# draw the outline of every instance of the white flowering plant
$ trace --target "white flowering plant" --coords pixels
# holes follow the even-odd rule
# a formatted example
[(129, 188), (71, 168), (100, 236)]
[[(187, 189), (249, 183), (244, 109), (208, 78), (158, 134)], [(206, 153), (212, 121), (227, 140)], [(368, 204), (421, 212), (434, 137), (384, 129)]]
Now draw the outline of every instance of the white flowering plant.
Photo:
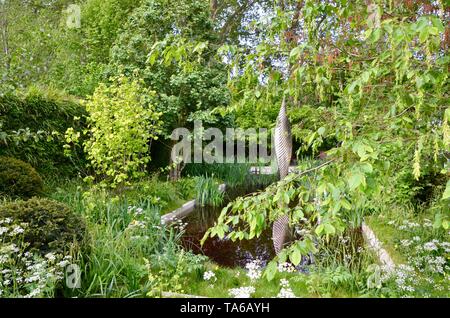
[(396, 265), (392, 271), (387, 268), (381, 268), (380, 271), (378, 287), (380, 293), (390, 297), (444, 297), (450, 293), (450, 249), (449, 234), (441, 229), (435, 229), (433, 222), (427, 218), (420, 219), (416, 218), (414, 219), (393, 220), (387, 221), (386, 225), (394, 230), (395, 235), (393, 239), (393, 249), (402, 256), (402, 262)]
[(29, 244), (23, 241), (23, 236), (26, 230), (26, 224), (14, 225), (12, 218), (0, 219), (0, 297), (7, 298), (21, 298), (50, 297), (54, 296), (55, 290), (64, 277), (64, 268), (69, 264), (70, 256), (65, 257), (60, 254), (48, 253), (43, 256), (37, 253), (28, 251)]

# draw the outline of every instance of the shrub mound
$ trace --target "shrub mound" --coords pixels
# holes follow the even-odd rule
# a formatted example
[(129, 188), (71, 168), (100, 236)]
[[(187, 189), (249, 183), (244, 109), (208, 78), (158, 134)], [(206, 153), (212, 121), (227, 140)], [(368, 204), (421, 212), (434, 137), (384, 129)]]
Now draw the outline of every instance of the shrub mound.
[(74, 213), (64, 204), (48, 199), (34, 197), (26, 201), (17, 201), (0, 205), (0, 220), (11, 219), (14, 225), (21, 225), (26, 229), (23, 234), (24, 241), (30, 244), (28, 249), (38, 251), (44, 254), (50, 252), (63, 253), (71, 251), (85, 250), (87, 246), (86, 226), (82, 217)]
[(41, 178), (34, 168), (29, 164), (20, 160), (8, 157), (0, 157), (0, 196), (5, 195), (13, 197), (28, 198), (41, 194), (43, 189), (43, 183)]
[[(30, 87), (27, 91), (22, 92), (10, 93), (0, 96), (0, 122), (1, 130), (7, 135), (15, 135), (15, 131), (23, 131), (23, 138), (18, 142), (10, 138), (0, 139), (0, 156), (14, 157), (29, 162), (41, 173), (49, 173), (63, 175), (72, 175), (77, 173), (80, 167), (85, 167), (84, 155), (81, 148), (74, 149), (71, 159), (65, 156), (63, 147), (65, 143), (64, 134), (68, 128), (73, 128), (76, 132), (81, 131), (84, 127), (85, 108), (77, 99), (49, 90), (48, 91)], [(29, 131), (30, 135), (25, 131)]]

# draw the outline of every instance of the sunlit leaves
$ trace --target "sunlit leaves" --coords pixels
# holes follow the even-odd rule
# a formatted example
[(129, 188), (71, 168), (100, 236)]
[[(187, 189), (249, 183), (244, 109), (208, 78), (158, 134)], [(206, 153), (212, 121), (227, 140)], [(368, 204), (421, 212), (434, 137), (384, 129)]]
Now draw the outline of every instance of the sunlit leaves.
[[(224, 218), (238, 216), (244, 230), (256, 229), (254, 213), (265, 214), (266, 226), (279, 216), (287, 214), (292, 225), (300, 226), (312, 235), (327, 238), (338, 233), (348, 224), (358, 224), (362, 221), (357, 211), (366, 211), (384, 188), (409, 191), (408, 185), (398, 185), (399, 174), (418, 179), (428, 173), (447, 173), (445, 153), (450, 142), (449, 116), (445, 115), (448, 86), (448, 63), (442, 42), (445, 25), (439, 15), (419, 13), (406, 17), (404, 10), (380, 1), (369, 6), (337, 0), (332, 7), (328, 2), (305, 1), (301, 11), (301, 24), (293, 40), (287, 13), (279, 8), (276, 12), (277, 21), (269, 24), (266, 35), (256, 47), (247, 54), (241, 51), (237, 70), (242, 70), (232, 83), (237, 90), (236, 96), (237, 104), (247, 106), (247, 112), (239, 113), (239, 121), (254, 124), (255, 105), (266, 111), (260, 111), (266, 118), (264, 125), (270, 125), (272, 111), (282, 95), (287, 95), (293, 135), (301, 145), (298, 155), (316, 157), (325, 148), (319, 159), (334, 159), (333, 163), (303, 176), (293, 177), (267, 189), (261, 194), (243, 199), (250, 202), (246, 207), (239, 200)], [(297, 263), (308, 248), (295, 242), (279, 256)], [(383, 200), (395, 200), (396, 193), (383, 193)], [(281, 76), (269, 77), (276, 70)], [(288, 31), (291, 37), (286, 41), (284, 36)], [(312, 167), (301, 167), (304, 172)]]
[(350, 191), (352, 191), (359, 187), (361, 185), (365, 186), (365, 175), (360, 172), (354, 172), (350, 173), (350, 176), (348, 180), (348, 184)]
[(445, 190), (442, 196), (442, 200), (446, 200), (450, 198), (450, 180), (448, 180), (446, 186)]
[[(84, 148), (92, 166), (99, 177), (108, 185), (115, 187), (125, 184), (130, 179), (138, 178), (142, 173), (144, 166), (150, 161), (148, 142), (153, 139), (157, 139), (160, 129), (160, 113), (156, 112), (153, 105), (148, 101), (153, 92), (143, 87), (139, 80), (132, 80), (124, 76), (120, 76), (112, 80), (112, 84), (108, 86), (103, 84), (98, 87), (93, 95), (86, 103), (86, 108), (88, 112), (88, 128), (85, 132), (89, 138), (84, 142)], [(76, 142), (79, 137), (69, 130), (66, 136), (71, 142)]]

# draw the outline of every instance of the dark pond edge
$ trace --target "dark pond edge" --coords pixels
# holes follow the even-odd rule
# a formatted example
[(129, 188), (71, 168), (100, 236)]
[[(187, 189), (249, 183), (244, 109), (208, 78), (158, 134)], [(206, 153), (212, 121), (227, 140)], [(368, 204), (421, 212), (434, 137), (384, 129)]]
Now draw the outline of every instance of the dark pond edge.
[[(164, 225), (169, 225), (173, 223), (186, 217), (193, 212), (198, 205), (196, 199), (189, 201), (184, 204), (180, 207), (168, 213), (161, 216), (161, 224)], [(219, 191), (223, 193), (226, 189), (227, 185), (224, 183), (218, 186)]]
[[(395, 269), (396, 265), (389, 253), (382, 247), (382, 244), (374, 232), (364, 221), (361, 226), (365, 243), (370, 250), (376, 255), (379, 261), (388, 271), (392, 271)], [(185, 203), (180, 207), (168, 213), (161, 216), (161, 225), (169, 225), (186, 217), (194, 211), (197, 206), (197, 200), (195, 199)], [(196, 295), (180, 294), (165, 292), (162, 296), (172, 298), (207, 298), (207, 297)], [(220, 192), (224, 192), (227, 186), (224, 182), (218, 186)]]

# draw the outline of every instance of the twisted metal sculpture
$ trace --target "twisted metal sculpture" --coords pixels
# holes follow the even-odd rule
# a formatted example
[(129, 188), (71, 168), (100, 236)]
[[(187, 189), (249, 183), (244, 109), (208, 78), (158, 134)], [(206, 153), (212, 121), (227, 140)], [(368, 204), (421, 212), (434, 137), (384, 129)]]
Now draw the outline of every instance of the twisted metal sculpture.
[[(292, 137), (290, 123), (287, 116), (285, 98), (283, 98), (282, 104), (277, 118), (274, 136), (275, 152), (278, 168), (280, 180), (287, 176), (292, 154)], [(289, 218), (286, 214), (275, 221), (272, 228), (272, 237), (275, 251), (277, 255), (283, 248), (290, 234), (289, 222)]]

